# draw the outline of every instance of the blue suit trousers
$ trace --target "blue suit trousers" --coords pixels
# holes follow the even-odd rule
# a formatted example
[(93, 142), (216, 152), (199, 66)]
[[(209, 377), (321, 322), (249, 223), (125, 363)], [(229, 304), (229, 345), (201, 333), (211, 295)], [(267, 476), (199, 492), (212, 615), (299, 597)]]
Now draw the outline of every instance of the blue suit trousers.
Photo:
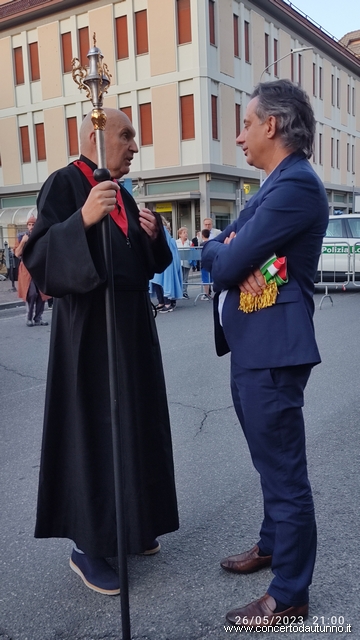
[(231, 388), (235, 409), (248, 444), (254, 466), (260, 474), (264, 505), (264, 518), (260, 532), (259, 546), (262, 551), (272, 556), (272, 569), (274, 576), (268, 591), (278, 602), (294, 606), (308, 603), (308, 588), (311, 583), (316, 553), (316, 526), (313, 499), (307, 472), (304, 423), (302, 411), (304, 390), (311, 371), (311, 364), (265, 369), (245, 369), (239, 366), (232, 353), (231, 372)]

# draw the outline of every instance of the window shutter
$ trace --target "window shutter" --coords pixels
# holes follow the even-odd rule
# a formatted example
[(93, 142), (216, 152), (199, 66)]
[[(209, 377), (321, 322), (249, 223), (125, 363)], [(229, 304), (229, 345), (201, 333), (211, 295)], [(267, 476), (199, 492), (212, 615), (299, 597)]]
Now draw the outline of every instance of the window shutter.
[(249, 30), (249, 22), (245, 21), (244, 22), (244, 36), (245, 56), (245, 60), (246, 62), (250, 62), (250, 49)]
[(138, 55), (148, 53), (148, 43), (147, 20), (147, 13), (146, 9), (141, 11), (135, 12), (135, 19), (136, 41), (136, 54)]
[(131, 106), (127, 106), (129, 107), (125, 107), (121, 108), (121, 110), (129, 119), (132, 123), (132, 110)]
[(152, 125), (151, 108), (151, 103), (147, 103), (145, 104), (141, 104), (139, 108), (140, 110), (140, 126), (141, 144), (142, 146), (149, 145), (153, 145)]
[(236, 134), (236, 138), (240, 135), (241, 129), (241, 105), (239, 104), (235, 104), (235, 114)]
[(127, 15), (116, 18), (116, 31), (117, 53), (117, 60), (128, 58), (129, 57), (128, 42)]
[(31, 162), (29, 134), (28, 126), (21, 126), (20, 129), (21, 150), (22, 154), (22, 162), (25, 163)]
[(39, 161), (46, 160), (46, 149), (45, 142), (44, 123), (37, 123), (39, 124), (35, 124), (36, 146), (37, 152), (37, 160)]
[(14, 59), (15, 73), (15, 77), (16, 85), (24, 84), (24, 73), (23, 60), (22, 47), (16, 47), (18, 48), (14, 48)]
[(88, 27), (83, 27), (78, 30), (79, 36), (79, 48), (80, 62), (82, 66), (89, 66), (89, 61), (87, 57), (90, 48), (89, 39), (89, 31)]
[(235, 57), (239, 57), (239, 23), (238, 16), (234, 14), (233, 17), (233, 21), (234, 41), (234, 55)]
[(212, 95), (211, 98), (212, 120), (212, 138), (216, 140), (218, 139), (218, 124), (217, 103), (217, 96)]
[(215, 39), (215, 4), (213, 0), (209, 0), (209, 32), (210, 44), (214, 45), (216, 44)]
[(278, 76), (278, 41), (277, 39), (274, 39), (274, 51), (273, 49), (274, 57), (274, 74), (277, 78)]
[(77, 117), (71, 117), (67, 119), (68, 141), (69, 156), (77, 156), (79, 153), (78, 144), (77, 121)]
[(194, 95), (188, 95), (180, 97), (181, 123), (181, 140), (194, 139), (195, 137), (194, 112)]
[(36, 81), (40, 79), (39, 54), (38, 56), (38, 41), (33, 43), (29, 44), (30, 69), (31, 75), (31, 80)]
[(192, 41), (191, 26), (190, 0), (177, 0), (177, 15), (178, 37), (178, 44), (190, 43)]
[(71, 34), (72, 33), (69, 32), (61, 34), (62, 50), (62, 55), (63, 73), (72, 72), (72, 66), (71, 62), (73, 57), (72, 52), (72, 47)]

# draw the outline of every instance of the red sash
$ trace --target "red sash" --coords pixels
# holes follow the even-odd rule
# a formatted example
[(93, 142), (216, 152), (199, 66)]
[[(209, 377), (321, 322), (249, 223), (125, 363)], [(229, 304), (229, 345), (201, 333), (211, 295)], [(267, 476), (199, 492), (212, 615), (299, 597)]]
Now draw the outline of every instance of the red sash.
[[(120, 228), (127, 238), (128, 232), (128, 222), (124, 205), (122, 198), (120, 188), (117, 192), (116, 197), (117, 202), (115, 207), (110, 213), (111, 217)], [(79, 168), (86, 177), (91, 185), (93, 187), (99, 184), (93, 177), (93, 172), (89, 165), (84, 162), (80, 160), (77, 160), (72, 163)]]

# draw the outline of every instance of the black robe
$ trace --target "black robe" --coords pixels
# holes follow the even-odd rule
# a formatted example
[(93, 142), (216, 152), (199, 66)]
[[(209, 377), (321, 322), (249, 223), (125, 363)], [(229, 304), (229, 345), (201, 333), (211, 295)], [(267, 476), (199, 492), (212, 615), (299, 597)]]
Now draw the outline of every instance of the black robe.
[[(23, 256), (25, 264), (39, 288), (56, 299), (53, 310), (35, 537), (63, 537), (72, 539), (80, 549), (90, 556), (112, 557), (117, 555), (115, 502), (109, 391), (105, 306), (106, 272), (103, 257), (100, 223), (85, 231), (80, 210), (92, 187), (79, 169), (71, 164), (50, 176), (41, 189), (38, 199), (38, 219)], [(129, 225), (128, 240), (111, 218), (111, 227), (120, 385), (120, 409), (121, 415), (128, 553), (143, 552), (156, 536), (177, 530), (178, 521), (171, 438), (166, 393), (159, 343), (148, 292), (148, 284), (155, 272), (161, 272), (172, 262), (161, 223), (159, 237), (153, 242), (140, 227), (137, 204), (125, 189), (121, 189)]]

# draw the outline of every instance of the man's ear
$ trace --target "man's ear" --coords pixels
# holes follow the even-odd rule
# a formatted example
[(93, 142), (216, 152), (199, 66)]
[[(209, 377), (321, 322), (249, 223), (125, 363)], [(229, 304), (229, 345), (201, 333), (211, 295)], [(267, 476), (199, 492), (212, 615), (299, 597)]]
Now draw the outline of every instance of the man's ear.
[(277, 129), (276, 124), (276, 117), (271, 115), (272, 116), (269, 116), (266, 123), (267, 125), (267, 137), (270, 138), (274, 138), (276, 134)]
[(96, 139), (95, 130), (92, 130), (89, 137), (91, 145), (92, 146), (96, 147)]

